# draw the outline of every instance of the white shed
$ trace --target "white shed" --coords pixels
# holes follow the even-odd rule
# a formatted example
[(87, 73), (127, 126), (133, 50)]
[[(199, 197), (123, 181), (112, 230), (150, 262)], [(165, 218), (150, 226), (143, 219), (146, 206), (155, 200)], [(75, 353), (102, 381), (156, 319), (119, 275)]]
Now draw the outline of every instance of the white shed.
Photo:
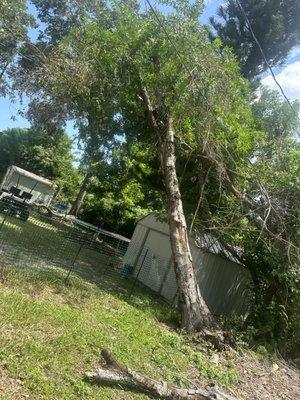
[[(218, 240), (210, 235), (204, 234), (189, 239), (195, 270), (201, 292), (208, 306), (213, 314), (244, 314), (247, 310), (249, 295), (249, 286), (251, 282), (251, 276), (248, 270), (230, 253), (222, 246)], [(177, 284), (173, 265), (168, 224), (162, 221), (161, 217), (151, 214), (138, 221), (130, 243), (124, 258), (124, 264), (133, 267), (133, 275), (143, 284), (170, 302), (175, 302), (177, 298)]]

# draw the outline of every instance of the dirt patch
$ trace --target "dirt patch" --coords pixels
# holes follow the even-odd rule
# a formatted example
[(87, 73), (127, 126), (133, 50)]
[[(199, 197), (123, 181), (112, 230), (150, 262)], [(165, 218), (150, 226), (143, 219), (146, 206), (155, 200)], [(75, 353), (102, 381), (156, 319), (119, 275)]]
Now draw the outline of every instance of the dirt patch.
[[(228, 390), (239, 399), (248, 400), (295, 400), (300, 399), (300, 371), (295, 367), (281, 360), (267, 360), (262, 357), (250, 353), (246, 353), (242, 355), (231, 356), (231, 362), (234, 364), (239, 376), (239, 383)], [(222, 358), (220, 362), (224, 363), (227, 357)]]
[(11, 399), (18, 400), (23, 400), (31, 398), (22, 385), (22, 381), (20, 380), (11, 378), (7, 376), (3, 368), (4, 367), (0, 365), (0, 396), (1, 400), (2, 398), (7, 400)]

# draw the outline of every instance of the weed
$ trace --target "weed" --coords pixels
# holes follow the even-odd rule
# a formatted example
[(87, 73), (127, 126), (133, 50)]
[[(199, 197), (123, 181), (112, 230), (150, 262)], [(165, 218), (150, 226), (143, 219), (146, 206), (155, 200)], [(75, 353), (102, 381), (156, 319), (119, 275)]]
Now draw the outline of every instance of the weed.
[(201, 377), (211, 381), (217, 381), (225, 387), (238, 383), (238, 375), (233, 365), (229, 365), (226, 369), (223, 366), (214, 364), (208, 360), (201, 352), (195, 353), (193, 358), (198, 370)]

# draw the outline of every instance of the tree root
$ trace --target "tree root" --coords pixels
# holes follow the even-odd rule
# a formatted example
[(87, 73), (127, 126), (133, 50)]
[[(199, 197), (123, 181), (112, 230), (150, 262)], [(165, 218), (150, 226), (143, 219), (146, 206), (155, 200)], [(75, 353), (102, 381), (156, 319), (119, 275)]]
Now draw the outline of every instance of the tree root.
[(154, 380), (130, 369), (124, 365), (120, 364), (109, 350), (103, 349), (101, 354), (106, 364), (104, 368), (100, 368), (93, 372), (86, 373), (86, 378), (91, 381), (99, 384), (110, 385), (124, 385), (128, 387), (136, 389), (143, 393), (148, 394), (156, 398), (168, 400), (237, 400), (237, 399), (220, 391), (216, 385), (207, 386), (205, 389), (196, 389), (192, 388), (188, 389), (184, 389), (173, 387), (169, 387), (166, 382)]

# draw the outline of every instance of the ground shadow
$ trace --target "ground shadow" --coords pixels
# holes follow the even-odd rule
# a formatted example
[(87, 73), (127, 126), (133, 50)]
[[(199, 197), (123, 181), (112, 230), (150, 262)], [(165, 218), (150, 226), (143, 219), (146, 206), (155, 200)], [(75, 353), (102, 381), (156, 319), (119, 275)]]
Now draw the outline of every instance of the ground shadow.
[[(97, 239), (97, 242), (91, 239), (91, 233), (76, 229), (64, 223), (47, 217), (34, 214), (26, 223), (16, 218), (7, 217), (0, 232), (0, 264), (15, 267), (26, 270), (36, 270), (44, 272), (44, 279), (55, 286), (55, 291), (64, 291), (68, 285), (72, 284), (72, 280), (79, 278), (116, 297), (126, 302), (132, 306), (152, 313), (157, 320), (174, 328), (179, 327), (179, 319), (178, 312), (155, 293), (137, 281), (129, 274), (122, 271), (122, 256), (126, 250), (108, 237)], [(36, 292), (40, 286), (42, 291), (42, 286), (36, 281)], [(42, 275), (38, 278), (43, 281)]]

